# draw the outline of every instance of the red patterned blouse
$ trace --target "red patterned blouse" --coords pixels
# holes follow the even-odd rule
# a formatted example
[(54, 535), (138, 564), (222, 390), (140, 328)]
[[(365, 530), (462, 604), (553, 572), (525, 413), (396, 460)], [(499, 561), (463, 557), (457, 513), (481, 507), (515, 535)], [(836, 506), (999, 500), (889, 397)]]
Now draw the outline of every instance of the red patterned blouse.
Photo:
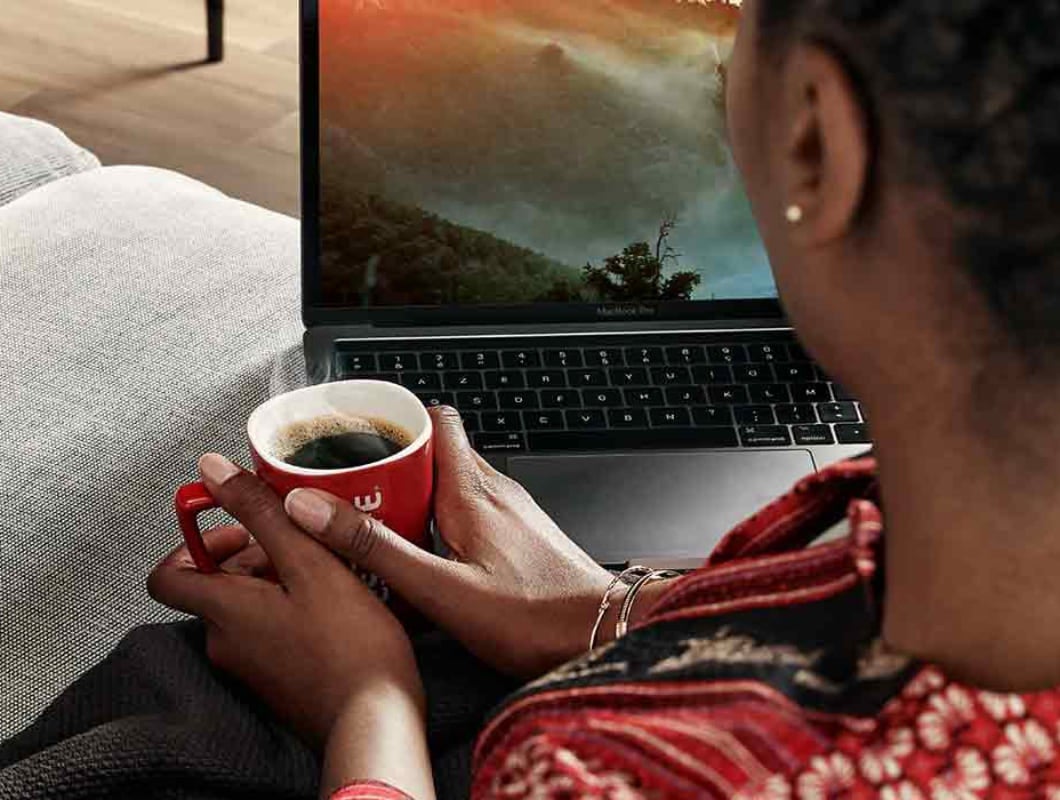
[[(984, 692), (948, 679), (940, 669), (885, 650), (880, 639), (882, 518), (876, 493), (874, 461), (866, 459), (842, 464), (811, 477), (732, 531), (703, 568), (676, 582), (636, 630), (528, 686), (506, 702), (479, 737), (475, 758), (473, 800), (588, 798), (607, 800), (690, 798), (736, 798), (740, 800), (828, 800), (832, 798), (880, 798), (884, 800), (1060, 800), (1060, 690), (1021, 695)], [(345, 787), (332, 800), (406, 800), (403, 794), (377, 783)], [(849, 535), (840, 541), (807, 547), (846, 515)]]

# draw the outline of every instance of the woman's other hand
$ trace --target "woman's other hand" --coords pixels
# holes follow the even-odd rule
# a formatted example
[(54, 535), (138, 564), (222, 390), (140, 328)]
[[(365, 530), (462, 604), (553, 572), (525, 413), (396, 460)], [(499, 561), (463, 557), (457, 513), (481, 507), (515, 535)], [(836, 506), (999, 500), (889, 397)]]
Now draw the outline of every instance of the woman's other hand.
[(324, 782), (332, 790), (348, 780), (371, 778), (388, 781), (421, 798), (433, 796), (424, 730), (424, 696), (411, 645), (401, 624), (339, 557), (305, 534), (288, 517), (279, 498), (254, 475), (218, 456), (206, 455), (199, 468), (212, 495), (242, 524), (210, 531), (204, 540), (222, 571), (208, 575), (199, 572), (183, 546), (164, 560), (152, 573), (147, 586), (152, 597), (173, 608), (202, 617), (207, 627), (207, 653), (212, 663), (241, 680), (309, 741), (326, 749)]
[(427, 553), (335, 497), (315, 490), (300, 490), (288, 496), (286, 507), (293, 520), (331, 549), (379, 576), (424, 614), (464, 643), (472, 653), (500, 670), (523, 677), (535, 677), (585, 651), (598, 606), (612, 576), (572, 542), (517, 483), (496, 471), (471, 449), (458, 414), (451, 409), (432, 410), (436, 434), (436, 479), (435, 516), (439, 532), (452, 554), (452, 561)]

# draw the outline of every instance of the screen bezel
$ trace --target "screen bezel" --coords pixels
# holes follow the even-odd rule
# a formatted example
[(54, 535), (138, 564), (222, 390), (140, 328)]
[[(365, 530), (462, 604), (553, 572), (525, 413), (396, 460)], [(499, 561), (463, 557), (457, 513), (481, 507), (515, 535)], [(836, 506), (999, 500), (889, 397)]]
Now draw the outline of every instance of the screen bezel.
[(703, 321), (748, 319), (761, 320), (784, 319), (780, 303), (777, 299), (693, 301), (674, 301), (655, 303), (534, 303), (499, 305), (385, 306), (368, 308), (326, 305), (321, 297), (319, 258), (320, 155), (319, 0), (301, 0), (301, 163), (302, 315), (306, 327), (321, 325), (366, 324), (394, 326), (472, 325), (506, 323), (590, 323), (643, 322), (647, 320)]

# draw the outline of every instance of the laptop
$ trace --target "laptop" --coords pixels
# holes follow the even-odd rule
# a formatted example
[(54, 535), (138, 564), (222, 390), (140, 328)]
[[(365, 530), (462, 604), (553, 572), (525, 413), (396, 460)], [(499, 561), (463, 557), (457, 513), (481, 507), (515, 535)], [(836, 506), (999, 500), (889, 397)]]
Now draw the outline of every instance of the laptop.
[(372, 378), (402, 383), (429, 405), (450, 404), (460, 410), (474, 447), (499, 469), (521, 482), (569, 535), (605, 566), (639, 563), (680, 568), (700, 563), (727, 530), (815, 469), (868, 450), (869, 433), (858, 402), (808, 358), (783, 317), (765, 254), (726, 146), (724, 119), (725, 64), (737, 22), (737, 3), (659, 0), (303, 0), (302, 98), (303, 216), (303, 307), (307, 368), (312, 382)]

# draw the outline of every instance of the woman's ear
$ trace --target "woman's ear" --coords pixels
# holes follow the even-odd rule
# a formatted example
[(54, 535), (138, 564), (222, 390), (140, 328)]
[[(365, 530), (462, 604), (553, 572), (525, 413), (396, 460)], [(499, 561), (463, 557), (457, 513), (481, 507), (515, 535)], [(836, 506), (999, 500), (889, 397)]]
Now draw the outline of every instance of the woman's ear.
[(868, 198), (871, 148), (867, 113), (846, 69), (831, 53), (816, 45), (798, 45), (789, 58), (784, 74), (784, 99), (787, 130), (782, 132), (781, 185), (786, 194), (783, 199), (788, 222), (798, 226), (798, 236), (806, 244), (825, 244), (848, 235)]

